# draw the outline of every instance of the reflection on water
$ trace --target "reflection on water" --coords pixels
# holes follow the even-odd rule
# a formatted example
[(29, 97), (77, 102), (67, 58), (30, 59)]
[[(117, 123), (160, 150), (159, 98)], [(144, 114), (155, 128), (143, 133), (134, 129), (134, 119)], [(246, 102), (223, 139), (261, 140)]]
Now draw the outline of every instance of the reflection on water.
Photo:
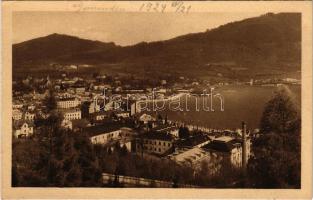
[[(220, 129), (225, 128), (232, 129), (239, 128), (241, 121), (246, 121), (249, 128), (251, 129), (258, 128), (260, 119), (265, 105), (272, 97), (276, 87), (247, 86), (230, 86), (228, 87), (220, 88), (215, 91), (215, 93), (220, 93), (224, 98), (224, 111), (221, 111), (220, 106), (220, 100), (215, 98), (214, 97), (213, 106), (214, 112), (212, 108), (208, 111), (203, 110), (203, 103), (206, 106), (211, 104), (202, 100), (205, 97), (192, 97), (188, 98), (187, 105), (188, 110), (182, 109), (184, 111), (172, 111), (169, 106), (165, 106), (166, 110), (158, 112), (164, 116), (166, 113), (169, 119), (184, 122), (188, 124), (193, 124), (207, 127)], [(295, 95), (298, 102), (300, 102), (301, 95), (301, 86), (289, 86)], [(181, 98), (181, 102), (182, 108), (186, 108), (186, 98)]]

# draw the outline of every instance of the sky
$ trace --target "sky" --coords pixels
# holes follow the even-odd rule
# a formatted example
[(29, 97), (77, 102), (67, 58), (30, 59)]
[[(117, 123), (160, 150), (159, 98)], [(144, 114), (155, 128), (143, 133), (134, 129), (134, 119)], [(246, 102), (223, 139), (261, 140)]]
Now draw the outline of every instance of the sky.
[(188, 15), (175, 13), (154, 13), (132, 12), (83, 12), (15, 12), (13, 15), (13, 43), (17, 43), (29, 40), (34, 38), (41, 37), (54, 33), (65, 34), (75, 36), (86, 39), (96, 40), (104, 42), (113, 42), (118, 45), (124, 46), (131, 45), (144, 41), (147, 42), (171, 39), (178, 36), (190, 33), (202, 32), (233, 21), (238, 21), (247, 18), (258, 16), (264, 13), (247, 12), (245, 13), (214, 13), (210, 12), (202, 13), (189, 13)]

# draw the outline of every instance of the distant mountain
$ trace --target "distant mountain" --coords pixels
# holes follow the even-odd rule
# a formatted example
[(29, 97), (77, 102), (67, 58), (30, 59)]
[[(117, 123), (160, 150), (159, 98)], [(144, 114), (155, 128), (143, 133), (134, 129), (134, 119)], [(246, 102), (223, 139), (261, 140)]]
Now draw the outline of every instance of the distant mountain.
[(97, 41), (93, 41), (79, 38), (77, 37), (54, 33), (45, 37), (41, 37), (13, 45), (13, 57), (14, 63), (22, 63), (20, 64), (31, 62), (39, 63), (42, 62), (54, 61), (63, 60), (67, 60), (71, 61), (71, 57), (81, 53), (90, 53), (104, 50), (109, 49), (116, 47), (114, 43), (105, 43)]
[(189, 71), (196, 68), (200, 70), (211, 70), (216, 67), (237, 69), (252, 69), (261, 71), (266, 68), (271, 68), (281, 70), (289, 69), (292, 70), (300, 70), (301, 58), (301, 14), (297, 13), (284, 13), (274, 14), (270, 13), (265, 15), (227, 24), (214, 29), (199, 33), (184, 35), (168, 40), (148, 43), (144, 42), (135, 45), (123, 47), (110, 43), (86, 40), (71, 36), (55, 34), (13, 45), (13, 63), (14, 67), (22, 67), (31, 63), (35, 65), (45, 63), (53, 62), (64, 63), (103, 64), (124, 64), (151, 70), (166, 69), (170, 71)]

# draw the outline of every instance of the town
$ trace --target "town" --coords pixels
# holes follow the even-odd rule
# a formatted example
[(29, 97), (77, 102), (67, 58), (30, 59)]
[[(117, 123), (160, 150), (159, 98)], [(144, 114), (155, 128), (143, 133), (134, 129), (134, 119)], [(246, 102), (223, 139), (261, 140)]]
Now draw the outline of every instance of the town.
[[(206, 82), (189, 79), (185, 77), (178, 77), (179, 82), (169, 85), (167, 80), (161, 80), (152, 87), (147, 84), (139, 84), (141, 80), (133, 78), (115, 77), (104, 74), (96, 74), (89, 78), (69, 75), (69, 73), (62, 73), (60, 77), (33, 77), (29, 75), (24, 78), (13, 82), (13, 140), (25, 140), (36, 137), (46, 131), (42, 126), (54, 110), (59, 114), (61, 119), (60, 126), (65, 130), (78, 134), (86, 134), (92, 144), (101, 146), (107, 153), (122, 149), (127, 152), (145, 159), (162, 161), (167, 160), (175, 162), (179, 166), (186, 166), (190, 168), (196, 173), (204, 164), (212, 176), (219, 174), (222, 168), (226, 165), (235, 170), (244, 171), (251, 153), (251, 140), (258, 135), (258, 129), (252, 130), (247, 130), (245, 122), (238, 121), (238, 128), (232, 131), (226, 127), (222, 130), (168, 119), (167, 115), (162, 115), (156, 111), (148, 113), (143, 109), (144, 95), (151, 95), (152, 92), (156, 92), (155, 99), (165, 101), (183, 94), (191, 94), (203, 86), (221, 87), (228, 83), (216, 83), (212, 85)], [(125, 176), (127, 174), (114, 174), (103, 171), (102, 175), (104, 184), (109, 184), (118, 177), (119, 185), (148, 187), (153, 183), (157, 187), (167, 187), (172, 186), (173, 182), (165, 182), (160, 180), (144, 179), (140, 177)], [(278, 82), (263, 81), (259, 80), (254, 82), (264, 83), (264, 85), (285, 83), (298, 84), (298, 79), (285, 79)], [(234, 84), (253, 85), (253, 80)], [(178, 187), (188, 187), (182, 184)], [(113, 94), (116, 98), (110, 98)], [(199, 187), (198, 184), (191, 187)]]

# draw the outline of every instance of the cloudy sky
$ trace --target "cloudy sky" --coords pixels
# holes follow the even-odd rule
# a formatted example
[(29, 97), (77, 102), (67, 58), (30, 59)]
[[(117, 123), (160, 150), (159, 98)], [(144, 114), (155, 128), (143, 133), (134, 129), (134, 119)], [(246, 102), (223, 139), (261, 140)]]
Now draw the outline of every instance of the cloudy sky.
[(17, 43), (31, 39), (48, 35), (54, 33), (64, 34), (76, 36), (87, 39), (103, 41), (104, 42), (114, 42), (119, 45), (125, 46), (144, 41), (148, 42), (169, 39), (181, 35), (189, 33), (200, 32), (210, 29), (229, 22), (241, 20), (247, 18), (261, 15), (262, 13), (189, 13), (188, 15), (172, 13), (147, 13), (131, 12), (119, 13), (97, 12), (21, 12), (15, 12), (13, 15), (13, 43)]

